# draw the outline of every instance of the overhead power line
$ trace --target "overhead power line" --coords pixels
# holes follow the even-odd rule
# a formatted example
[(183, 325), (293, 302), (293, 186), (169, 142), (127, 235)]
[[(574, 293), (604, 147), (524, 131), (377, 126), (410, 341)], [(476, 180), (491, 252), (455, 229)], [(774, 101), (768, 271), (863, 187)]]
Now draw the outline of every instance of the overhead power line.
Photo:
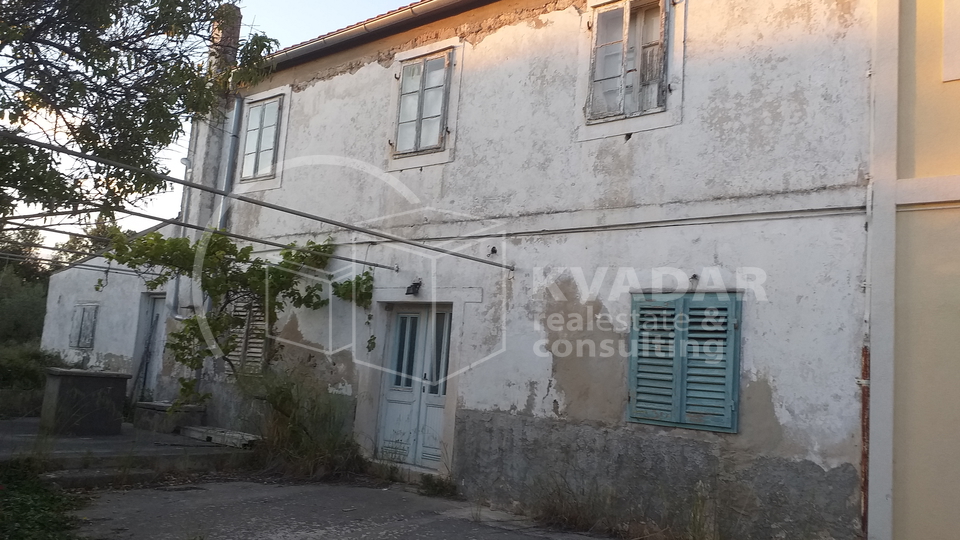
[(247, 197), (204, 185), (180, 179), (138, 167), (133, 166), (55, 145), (41, 142), (0, 130), (0, 136), (24, 144), (39, 147), (55, 152), (151, 176), (159, 180), (170, 182), (240, 201), (360, 233), (467, 260), (514, 271), (515, 266), (479, 258), (439, 247), (418, 242), (387, 233), (348, 224), (343, 222)]
[(86, 263), (71, 263), (54, 259), (21, 255), (7, 252), (0, 252), (0, 259), (23, 262), (36, 261), (59, 264), (63, 264), (65, 269), (66, 267), (114, 272), (119, 274), (136, 276), (143, 275), (161, 275), (154, 272), (138, 272), (133, 270), (102, 265), (97, 265)]
[[(213, 229), (191, 224), (172, 218), (165, 218), (122, 208), (95, 208), (87, 208), (83, 211), (91, 212), (100, 210), (123, 213), (133, 216), (158, 221), (164, 224), (176, 225), (192, 229), (237, 239), (310, 254), (317, 254), (315, 250), (308, 248), (289, 245), (230, 232)], [(323, 256), (330, 258), (367, 266), (383, 268), (394, 271), (400, 270), (397, 265), (388, 265), (331, 254)], [(109, 238), (99, 237), (78, 233), (66, 232), (46, 226), (39, 226), (15, 223), (19, 227), (24, 227), (61, 233), (97, 240), (110, 240)]]

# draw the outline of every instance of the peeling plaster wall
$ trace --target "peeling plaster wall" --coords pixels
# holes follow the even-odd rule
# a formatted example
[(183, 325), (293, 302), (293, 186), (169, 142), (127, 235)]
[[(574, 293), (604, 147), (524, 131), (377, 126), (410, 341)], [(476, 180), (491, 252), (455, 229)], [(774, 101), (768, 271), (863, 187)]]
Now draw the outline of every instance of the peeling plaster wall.
[[(584, 477), (607, 478), (631, 494), (624, 481), (678, 474), (684, 491), (701, 480), (718, 498), (734, 492), (744, 505), (716, 510), (720, 529), (760, 537), (856, 538), (859, 533), (860, 402), (857, 384), (864, 333), (865, 215), (869, 138), (870, 6), (858, 1), (681, 2), (687, 17), (681, 122), (670, 127), (578, 142), (583, 104), (575, 100), (586, 10), (582, 2), (503, 1), (277, 73), (250, 93), (291, 86), (281, 188), (249, 191), (248, 196), (412, 238), (447, 240), (479, 231), (493, 236), (447, 244), (475, 256), (516, 264), (515, 273), (375, 242), (299, 218), (249, 206), (234, 208), (229, 227), (238, 232), (292, 242), (335, 236), (343, 255), (400, 265), (399, 274), (377, 269), (372, 323), (336, 299), (327, 313), (288, 313), (279, 332), (303, 347), (288, 346), (289, 361), (308, 366), (330, 389), (356, 396), (358, 437), (375, 438), (380, 376), (361, 363), (384, 365), (390, 336), (377, 335), (378, 348), (368, 353), (361, 344), (391, 315), (381, 300), (423, 277), (423, 301), (449, 302), (451, 291), (482, 290), (482, 301), (465, 303), (454, 330), (458, 347), (451, 356), (452, 371), (479, 363), (458, 376), (449, 410), (454, 470), (470, 495), (505, 505), (530, 496), (537, 463), (551, 463), (555, 453), (569, 453)], [(766, 272), (765, 302), (747, 293), (743, 305), (740, 434), (726, 435), (625, 423), (627, 358), (557, 358), (537, 352), (560, 339), (623, 340), (624, 332), (573, 329), (554, 332), (543, 329), (548, 313), (615, 316), (629, 313), (629, 295), (606, 296), (619, 267), (636, 269), (643, 287), (651, 287), (650, 270), (664, 265), (697, 274), (710, 267), (730, 286), (739, 267), (756, 267)], [(387, 169), (399, 52), (454, 36), (463, 48), (455, 146), (451, 162), (392, 172), (419, 200), (411, 201), (381, 179), (352, 167), (328, 164), (331, 155)], [(588, 282), (609, 267), (599, 298), (584, 298), (572, 269)], [(339, 356), (315, 352), (347, 345), (354, 344)], [(637, 497), (656, 498), (655, 492), (636, 488)], [(739, 521), (734, 514), (753, 510), (754, 518)], [(664, 459), (649, 461), (645, 448)], [(559, 302), (550, 287), (565, 293)]]

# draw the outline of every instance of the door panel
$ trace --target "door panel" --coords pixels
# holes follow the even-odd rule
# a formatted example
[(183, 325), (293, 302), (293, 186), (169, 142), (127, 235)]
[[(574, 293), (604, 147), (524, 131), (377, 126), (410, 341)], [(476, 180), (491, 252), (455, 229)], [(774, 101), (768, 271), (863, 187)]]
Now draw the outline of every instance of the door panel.
[(445, 378), (448, 370), (451, 320), (449, 310), (422, 308), (402, 310), (397, 314), (392, 326), (393, 346), (387, 359), (388, 370), (384, 377), (380, 421), (378, 450), (381, 458), (430, 468), (439, 468), (443, 453), (441, 446), (446, 388)]

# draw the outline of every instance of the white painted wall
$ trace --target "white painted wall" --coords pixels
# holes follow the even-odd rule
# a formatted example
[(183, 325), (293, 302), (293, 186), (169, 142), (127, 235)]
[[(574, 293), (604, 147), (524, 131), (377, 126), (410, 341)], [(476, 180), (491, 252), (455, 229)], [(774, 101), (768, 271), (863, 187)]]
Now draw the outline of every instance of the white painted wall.
[[(359, 61), (343, 52), (341, 74), (330, 75), (332, 60), (322, 60), (281, 72), (251, 92), (291, 88), (283, 122), (286, 133), (285, 161), (279, 188), (243, 187), (253, 197), (340, 220), (382, 227), (407, 238), (447, 238), (489, 227), (508, 236), (465, 245), (464, 252), (486, 258), (492, 245), (501, 246), (493, 259), (517, 265), (517, 270), (504, 275), (497, 268), (441, 257), (433, 275), (429, 258), (387, 245), (359, 245), (359, 257), (400, 266), (402, 272), (375, 271), (379, 302), (420, 277), (439, 301), (479, 287), (482, 301), (463, 304), (456, 361), (462, 366), (497, 352), (505, 342), (507, 350), (458, 378), (450, 405), (479, 410), (526, 411), (536, 416), (570, 418), (564, 411), (572, 399), (555, 383), (551, 359), (534, 355), (534, 344), (545, 335), (534, 326), (545, 310), (543, 290), (536, 288), (535, 268), (581, 266), (589, 280), (600, 267), (631, 267), (643, 275), (654, 267), (671, 266), (698, 273), (705, 267), (718, 267), (727, 279), (742, 265), (765, 270), (768, 302), (744, 301), (742, 387), (759, 381), (773, 389), (767, 403), (745, 401), (741, 417), (742, 443), (753, 451), (811, 460), (825, 467), (859, 462), (859, 376), (864, 314), (866, 172), (869, 168), (869, 112), (870, 8), (866, 3), (817, 0), (800, 4), (783, 0), (724, 3), (685, 0), (676, 9), (686, 9), (682, 121), (675, 126), (579, 143), (582, 104), (575, 100), (582, 47), (590, 46), (583, 29), (590, 10), (575, 7), (514, 21), (492, 32), (470, 33), (474, 27), (445, 21), (374, 44), (382, 52)], [(390, 54), (460, 33), (464, 36), (454, 152), (451, 162), (391, 173), (417, 197), (412, 201), (376, 176), (330, 160), (332, 156), (387, 169), (394, 111), (391, 107), (399, 65)], [(236, 232), (291, 241), (326, 238), (329, 227), (249, 205), (235, 206), (230, 226)], [(360, 400), (357, 428), (373, 434), (379, 376), (360, 367), (344, 382)], [(342, 341), (325, 333), (325, 316), (298, 312), (298, 331), (311, 343)], [(353, 349), (355, 359), (382, 364), (387, 336), (377, 336), (381, 345), (369, 355), (361, 345)], [(629, 309), (624, 298), (603, 303), (612, 315)], [(391, 315), (378, 303), (372, 312), (376, 321)], [(351, 242), (357, 235), (340, 233), (337, 242)], [(624, 380), (609, 380), (611, 387), (625, 391)], [(769, 421), (781, 432), (771, 440)]]

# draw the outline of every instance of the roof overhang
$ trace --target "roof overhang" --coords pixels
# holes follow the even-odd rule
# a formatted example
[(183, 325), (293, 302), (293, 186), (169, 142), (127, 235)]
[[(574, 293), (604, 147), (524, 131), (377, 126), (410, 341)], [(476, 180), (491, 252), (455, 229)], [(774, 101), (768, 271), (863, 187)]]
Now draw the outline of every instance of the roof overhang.
[(268, 58), (277, 71), (285, 69), (367, 42), (423, 25), (466, 10), (479, 5), (490, 3), (496, 0), (422, 0), (345, 28), (328, 33), (311, 40), (280, 50)]

